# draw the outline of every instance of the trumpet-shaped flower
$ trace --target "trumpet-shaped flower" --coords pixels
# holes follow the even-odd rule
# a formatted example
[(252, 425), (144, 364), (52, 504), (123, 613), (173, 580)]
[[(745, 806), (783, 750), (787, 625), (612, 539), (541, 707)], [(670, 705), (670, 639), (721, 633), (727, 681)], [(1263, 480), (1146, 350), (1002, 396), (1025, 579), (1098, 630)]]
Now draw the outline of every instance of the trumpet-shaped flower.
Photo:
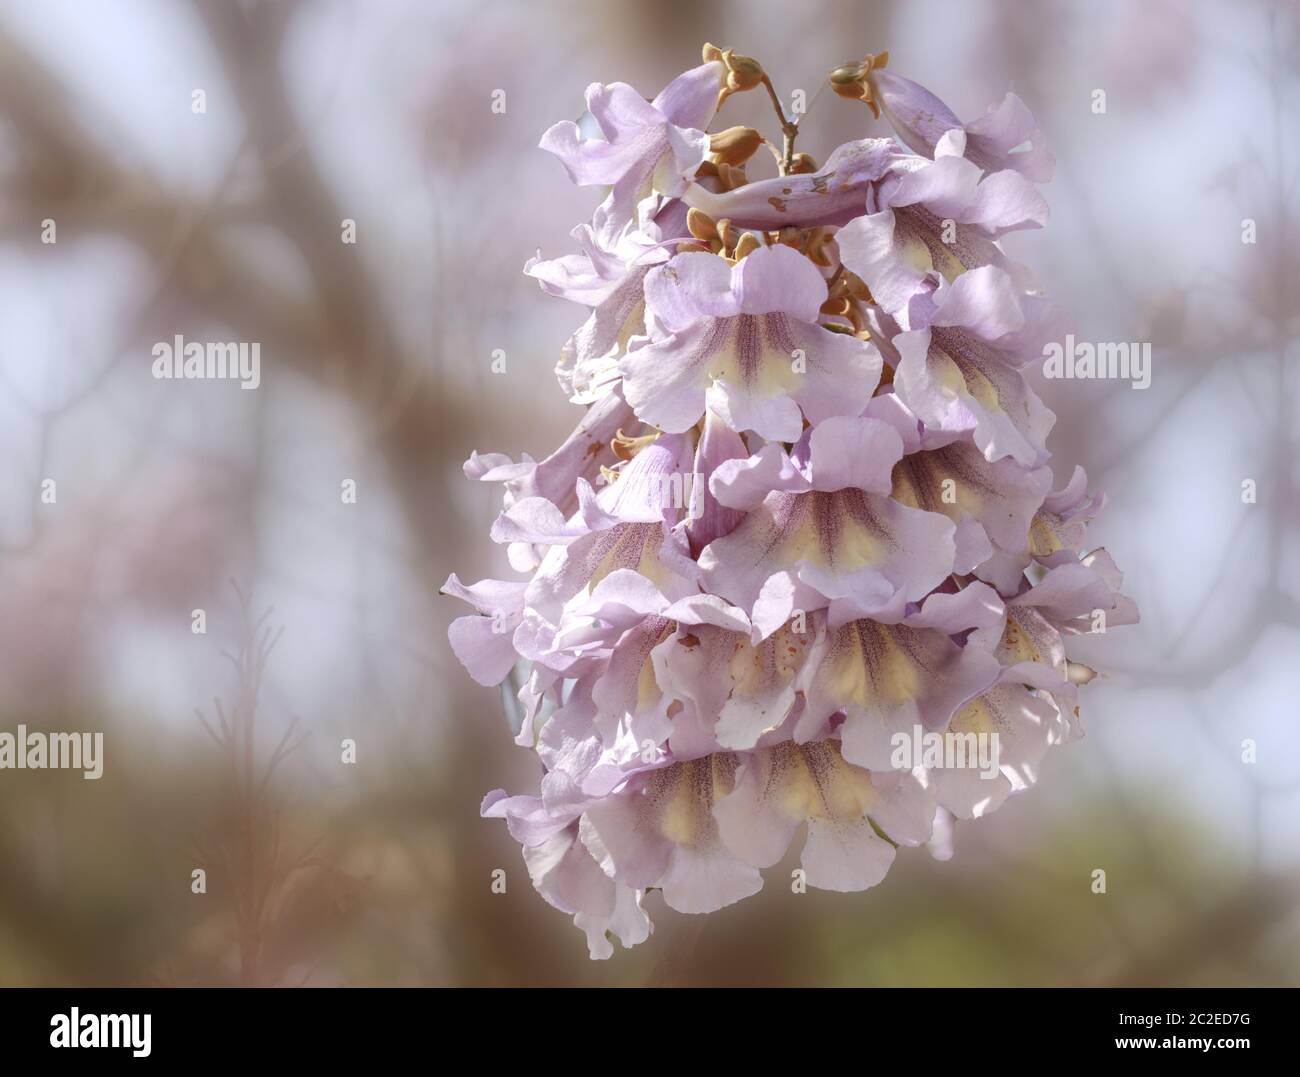
[(1047, 207), (1035, 185), (1052, 167), (1033, 117), (1014, 94), (968, 125), (920, 85), (885, 70), (882, 55), (836, 70), (832, 86), (877, 108), (899, 136), (851, 141), (818, 164), (792, 149), (797, 126), (783, 115), (779, 176), (749, 181), (745, 161), (763, 140), (747, 128), (706, 134), (719, 103), (767, 81), (758, 61), (707, 45), (704, 60), (648, 102), (623, 83), (588, 88), (588, 107), (602, 138), (559, 123), (543, 139), (579, 184), (609, 187), (593, 218), (572, 231), (580, 252), (525, 266), (544, 290), (590, 310), (560, 355), (560, 384), (587, 412), (564, 444), (540, 459), (473, 453), (466, 476), (502, 485), (502, 508), (490, 530), (520, 578), (465, 584), (451, 574), (443, 590), (472, 607), (449, 627), (451, 650), (481, 685), (522, 677), (516, 743), (537, 756), (536, 793), (489, 793), (480, 812), (506, 822), (537, 891), (584, 932), (593, 959), (648, 940), (654, 906), (703, 915), (753, 895), (802, 830), (801, 864), (809, 886), (852, 892), (879, 884), (902, 849), (924, 845), (947, 859), (959, 821), (978, 819), (1037, 782), (1045, 753), (1081, 734), (1080, 698), (1091, 671), (1066, 657), (1069, 638), (1137, 621), (1109, 552), (1085, 549), (1088, 525), (1104, 504), (1080, 468), (1054, 491), (1046, 439), (1055, 420), (1024, 376), (1059, 330), (1057, 314), (999, 245), (1006, 232), (1045, 224)]

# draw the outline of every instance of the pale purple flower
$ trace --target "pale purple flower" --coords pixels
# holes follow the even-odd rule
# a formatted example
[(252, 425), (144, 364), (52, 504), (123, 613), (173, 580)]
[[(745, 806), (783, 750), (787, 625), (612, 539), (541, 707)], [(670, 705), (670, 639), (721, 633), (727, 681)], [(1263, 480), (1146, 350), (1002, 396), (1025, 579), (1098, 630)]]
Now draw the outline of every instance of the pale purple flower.
[(486, 580), (469, 586), (463, 585), (453, 572), (442, 588), (442, 592), (469, 602), (477, 610), (477, 614), (455, 619), (449, 629), (449, 638), (453, 651), (477, 682), (486, 686), (493, 686), (503, 681), (518, 658), (511, 636), (523, 617), (525, 582)]
[(712, 60), (681, 74), (649, 102), (627, 83), (591, 84), (586, 91), (587, 109), (604, 135), (603, 139), (584, 138), (577, 124), (567, 121), (555, 124), (543, 136), (540, 146), (558, 157), (576, 184), (609, 186), (611, 191), (596, 213), (595, 231), (605, 243), (612, 243), (628, 224), (649, 216), (661, 196), (680, 195), (708, 154), (709, 140), (703, 131), (713, 117), (725, 72), (722, 62)]
[(604, 576), (618, 568), (638, 569), (674, 598), (693, 592), (695, 572), (684, 534), (692, 455), (684, 438), (665, 438), (641, 451), (621, 472), (617, 481), (597, 493), (579, 479), (580, 510), (567, 520), (550, 500), (528, 497), (512, 504), (493, 525), (493, 540), (512, 543), (527, 542), (548, 548), (525, 592), (527, 607), (549, 621), (558, 619), (565, 603), (597, 584)]
[(630, 349), (619, 363), (625, 396), (640, 419), (671, 433), (689, 430), (709, 408), (737, 432), (753, 431), (773, 441), (794, 441), (802, 434), (804, 417), (814, 423), (831, 416), (860, 414), (878, 383), (882, 363), (878, 351), (867, 342), (825, 329), (817, 323), (828, 292), (825, 281), (812, 261), (787, 246), (759, 249), (732, 265), (714, 253), (683, 253), (648, 274), (645, 281), (646, 306), (651, 325), (650, 339)]
[(1012, 169), (982, 176), (980, 169), (962, 156), (965, 135), (953, 130), (940, 140), (935, 159), (899, 158), (871, 191), (867, 212), (846, 224), (836, 235), (843, 264), (863, 280), (877, 303), (890, 314), (903, 310), (916, 294), (942, 281), (953, 281), (966, 271), (989, 265), (1003, 269), (1023, 285), (1033, 281), (1026, 271), (1005, 257), (995, 242), (999, 236), (1014, 230), (1043, 226), (1047, 217), (1047, 205), (1032, 183)]
[(623, 399), (620, 389), (616, 387), (587, 409), (578, 425), (561, 446), (537, 463), (525, 454), (518, 464), (502, 453), (472, 454), (463, 467), (466, 477), (485, 482), (500, 482), (505, 486), (507, 507), (522, 497), (540, 497), (553, 502), (564, 514), (570, 514), (578, 508), (578, 478), (591, 485), (597, 481), (602, 467), (613, 467), (619, 461), (609, 445), (619, 432), (634, 433), (638, 424), (631, 409)]
[(959, 274), (952, 283), (941, 285), (922, 327), (898, 334), (891, 342), (901, 357), (893, 380), (896, 394), (929, 430), (956, 433), (971, 432), (975, 444), (990, 462), (1010, 457), (1023, 467), (1036, 468), (1047, 460), (1046, 437), (1056, 419), (1020, 373), (1021, 366), (1042, 357), (1034, 327), (1026, 322), (1024, 303), (1007, 273), (988, 265)]
[(591, 958), (608, 959), (612, 954), (611, 934), (627, 948), (646, 940), (654, 928), (641, 906), (642, 890), (617, 882), (605, 873), (579, 838), (576, 815), (566, 819), (564, 813), (551, 814), (538, 797), (508, 797), (499, 789), (485, 796), (480, 810), (484, 817), (504, 818), (523, 847), (525, 865), (536, 889), (550, 904), (574, 917), (575, 925), (586, 934)]
[(887, 139), (865, 139), (845, 144), (834, 151), (821, 168), (811, 174), (793, 174), (754, 182), (725, 193), (714, 192), (699, 183), (692, 186), (682, 195), (686, 204), (702, 211), (715, 219), (728, 219), (740, 227), (766, 229), (846, 224), (863, 213), (875, 184), (894, 166), (910, 159), (895, 142)]
[(645, 331), (643, 283), (647, 274), (656, 264), (667, 261), (672, 252), (663, 240), (677, 240), (686, 234), (686, 210), (680, 201), (672, 201), (641, 229), (623, 230), (607, 248), (590, 224), (581, 224), (572, 233), (582, 252), (547, 261), (538, 257), (528, 260), (523, 271), (537, 279), (544, 291), (591, 308), (590, 316), (565, 344), (555, 372), (572, 402), (588, 405), (613, 389), (618, 380), (617, 356), (630, 340)]
[(892, 468), (903, 457), (903, 441), (896, 430), (878, 419), (834, 417), (810, 428), (790, 454), (774, 443), (746, 460), (727, 461), (716, 470), (709, 488), (721, 503), (748, 513), (736, 529), (705, 548), (698, 559), (704, 586), (746, 610), (763, 632), (784, 622), (793, 608), (819, 609), (839, 599), (870, 611), (900, 608), (900, 604), (921, 599), (952, 572), (955, 551), (953, 523), (943, 515), (908, 507), (890, 497)]
[(801, 825), (806, 824), (807, 834), (800, 858), (808, 885), (834, 891), (860, 891), (878, 884), (888, 872), (899, 846), (917, 846), (928, 840), (935, 811), (933, 796), (913, 774), (895, 771), (871, 772), (846, 762), (833, 739), (810, 744), (782, 743), (748, 754), (738, 774), (734, 789), (714, 807), (721, 839), (745, 861), (758, 867), (770, 867), (781, 859)]
[(1001, 103), (990, 107), (984, 115), (968, 124), (962, 124), (944, 102), (919, 84), (889, 71), (872, 66), (866, 76), (873, 98), (901, 141), (917, 154), (933, 157), (942, 137), (954, 128), (965, 132), (965, 156), (988, 174), (1012, 168), (1038, 183), (1050, 180), (1054, 166), (1054, 160), (1030, 111), (1016, 94), (1008, 92)]
[[(866, 413), (892, 423), (902, 436), (905, 454), (893, 470), (891, 496), (903, 504), (948, 516), (956, 524), (954, 572), (981, 575), (985, 566), (1003, 557), (1019, 558), (1029, 532), (1049, 497), (1052, 474), (1048, 466), (1026, 469), (1007, 457), (990, 464), (972, 440), (960, 433), (924, 426), (894, 391), (874, 398)], [(1028, 556), (1018, 568), (1017, 577), (1029, 563)]]
[(890, 769), (895, 733), (908, 733), (916, 724), (927, 730), (945, 730), (956, 709), (995, 684), (1002, 668), (990, 651), (987, 637), (959, 645), (952, 639), (973, 628), (992, 629), (992, 643), (999, 637), (1006, 610), (992, 588), (976, 583), (955, 594), (934, 593), (913, 613), (879, 612), (870, 617), (856, 617), (850, 603), (834, 605), (820, 631), (813, 658), (805, 665), (800, 686), (807, 702), (794, 736), (799, 740), (820, 739), (829, 733), (832, 716), (844, 715), (838, 730), (845, 759), (874, 771)]
[(1077, 466), (1065, 488), (1047, 494), (1028, 524), (1028, 544), (999, 546), (989, 559), (977, 567), (976, 574), (1006, 594), (1015, 594), (1020, 588), (1026, 570), (1034, 561), (1048, 567), (1077, 560), (1084, 543), (1088, 523), (1100, 510), (1105, 500), (1104, 495), (1087, 493), (1087, 477), (1084, 468)]
[[(1107, 551), (1084, 552), (1088, 525), (1103, 505), (1080, 468), (1055, 491), (1046, 440), (1054, 419), (1024, 378), (1060, 329), (1057, 313), (998, 245), (1005, 232), (1046, 222), (1046, 205), (1031, 180), (1045, 178), (1051, 163), (1032, 118), (1015, 95), (966, 126), (924, 88), (866, 62), (836, 80), (881, 108), (901, 139), (865, 139), (837, 148), (821, 168), (789, 158), (784, 175), (749, 183), (735, 161), (709, 158), (708, 126), (719, 101), (765, 79), (756, 60), (709, 47), (710, 61), (678, 78), (651, 103), (621, 83), (589, 88), (588, 105), (605, 139), (583, 139), (574, 124), (557, 124), (544, 139), (578, 182), (612, 188), (591, 222), (573, 230), (581, 252), (524, 267), (546, 290), (591, 311), (564, 349), (557, 373), (568, 396), (589, 409), (568, 440), (541, 460), (475, 453), (464, 467), (469, 478), (503, 484), (503, 506), (490, 531), (522, 578), (443, 586), (474, 609), (450, 625), (451, 649), (481, 685), (521, 676), (519, 745), (536, 754), (541, 776), (536, 795), (488, 794), (481, 814), (506, 820), (536, 889), (585, 933), (593, 959), (648, 939), (654, 903), (690, 915), (711, 912), (755, 893), (803, 827), (802, 867), (812, 887), (857, 891), (880, 883), (901, 848), (927, 846), (940, 859), (951, 857), (956, 821), (979, 818), (1036, 782), (1045, 752), (1080, 735), (1079, 691), (1092, 672), (1066, 658), (1066, 638), (1138, 619)], [(994, 749), (956, 764), (944, 754), (959, 745)]]

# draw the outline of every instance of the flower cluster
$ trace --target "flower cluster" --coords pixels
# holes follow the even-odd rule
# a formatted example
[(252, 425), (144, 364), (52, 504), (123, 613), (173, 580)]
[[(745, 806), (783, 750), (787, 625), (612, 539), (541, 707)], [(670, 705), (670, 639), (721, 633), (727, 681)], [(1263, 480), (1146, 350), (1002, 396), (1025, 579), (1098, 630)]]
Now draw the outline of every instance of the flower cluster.
[[(1092, 672), (1066, 659), (1062, 637), (1137, 620), (1109, 554), (1083, 551), (1084, 530), (1101, 505), (1081, 470), (1054, 492), (1045, 440), (1055, 418), (1023, 376), (1058, 330), (1053, 310), (997, 242), (1005, 232), (1044, 225), (1048, 209), (1037, 187), (1053, 166), (1029, 111), (1014, 95), (967, 125), (923, 87), (886, 71), (883, 53), (834, 71), (830, 86), (888, 119), (898, 137), (851, 141), (818, 164), (793, 148), (797, 132), (757, 61), (706, 45), (703, 64), (679, 76), (651, 101), (624, 83), (589, 86), (586, 107), (600, 134), (561, 122), (542, 138), (576, 183), (607, 189), (592, 221), (573, 230), (579, 253), (526, 264), (544, 290), (590, 309), (562, 351), (557, 373), (567, 394), (588, 409), (571, 438), (544, 460), (473, 454), (466, 475), (504, 486), (504, 510), (491, 528), (521, 579), (444, 586), (476, 610), (450, 626), (452, 649), (482, 685), (517, 677), (523, 722), (516, 742), (537, 754), (544, 768), (538, 795), (488, 794), (482, 814), (507, 821), (538, 891), (585, 931), (593, 958), (648, 938), (647, 891), (682, 913), (707, 913), (755, 893), (805, 823), (801, 867), (808, 886), (859, 891), (882, 880), (901, 845), (947, 855), (954, 820), (980, 817), (1034, 782), (1045, 750), (1078, 734), (1077, 688)], [(726, 97), (760, 86), (770, 93), (785, 137), (780, 148), (744, 126), (706, 134)], [(953, 765), (950, 751), (899, 753), (910, 737), (948, 748), (991, 736), (997, 757), (988, 766)], [(780, 174), (750, 181), (745, 170), (766, 146)]]

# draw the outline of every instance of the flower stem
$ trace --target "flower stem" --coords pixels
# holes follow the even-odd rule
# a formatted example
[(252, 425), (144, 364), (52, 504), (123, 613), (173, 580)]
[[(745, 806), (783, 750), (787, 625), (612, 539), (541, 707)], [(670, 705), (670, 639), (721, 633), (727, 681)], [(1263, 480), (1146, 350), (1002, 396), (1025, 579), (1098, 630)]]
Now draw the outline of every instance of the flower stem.
[(782, 105), (768, 76), (764, 74), (762, 78), (762, 83), (767, 91), (780, 122), (783, 136), (783, 151), (779, 166), (780, 174), (784, 175), (788, 174), (793, 165), (795, 140), (798, 134), (798, 124), (787, 118)]

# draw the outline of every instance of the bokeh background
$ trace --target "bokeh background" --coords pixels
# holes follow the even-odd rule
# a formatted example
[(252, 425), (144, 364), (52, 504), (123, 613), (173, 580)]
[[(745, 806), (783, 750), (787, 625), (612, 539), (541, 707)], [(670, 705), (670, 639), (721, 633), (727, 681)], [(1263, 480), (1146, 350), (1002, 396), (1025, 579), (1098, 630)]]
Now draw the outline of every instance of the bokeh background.
[[(666, 984), (1063, 985), (1300, 983), (1300, 522), (1297, 203), (1300, 16), (1295, 3), (1116, 0), (837, 2), (274, 0), (3, 0), (0, 28), (0, 729), (104, 730), (106, 774), (0, 771), (0, 984)], [(657, 932), (646, 945), (591, 964), (580, 934), (531, 890), (515, 842), (476, 812), (487, 789), (536, 790), (537, 762), (511, 744), (498, 693), (474, 686), (449, 653), (444, 630), (461, 605), (436, 593), (450, 570), (468, 580), (505, 572), (504, 553), (485, 538), (499, 495), (460, 476), (470, 449), (543, 455), (577, 420), (551, 376), (558, 349), (583, 312), (542, 294), (519, 270), (537, 248), (554, 257), (597, 201), (535, 145), (547, 125), (579, 114), (587, 82), (627, 80), (649, 95), (697, 61), (704, 40), (759, 57), (780, 90), (813, 93), (838, 63), (888, 47), (891, 69), (924, 83), (969, 120), (1013, 88), (1034, 110), (1058, 158), (1049, 230), (1010, 238), (1090, 341), (1152, 341), (1152, 387), (1057, 381), (1040, 386), (1059, 419), (1051, 444), (1058, 481), (1079, 462), (1111, 499), (1092, 536), (1120, 562), (1143, 624), (1079, 642), (1073, 656), (1108, 671), (1085, 691), (1085, 740), (1050, 753), (1039, 785), (979, 823), (960, 826), (953, 861), (903, 854), (884, 885), (864, 894), (789, 893), (789, 862), (773, 870), (761, 896), (705, 918), (682, 917), (650, 899)], [(262, 386), (153, 380), (150, 347), (174, 336), (261, 343)], [(862, 107), (823, 93), (807, 116), (799, 146), (821, 160), (841, 140), (885, 132)], [(722, 119), (776, 131), (763, 101), (753, 94), (730, 100)], [(507, 869), (507, 893), (490, 893), (493, 869)], [(356, 221), (358, 243), (340, 243), (342, 219)], [(357, 742), (356, 765), (340, 763), (342, 739)], [(207, 870), (208, 893), (190, 892), (195, 867)], [(39, 242), (44, 219), (57, 221), (57, 244)], [(1095, 867), (1108, 874), (1106, 895), (1090, 891)], [(1242, 763), (1242, 739), (1258, 743), (1257, 763)], [(343, 480), (356, 480), (357, 504), (340, 501)], [(240, 740), (231, 750), (214, 700)]]

